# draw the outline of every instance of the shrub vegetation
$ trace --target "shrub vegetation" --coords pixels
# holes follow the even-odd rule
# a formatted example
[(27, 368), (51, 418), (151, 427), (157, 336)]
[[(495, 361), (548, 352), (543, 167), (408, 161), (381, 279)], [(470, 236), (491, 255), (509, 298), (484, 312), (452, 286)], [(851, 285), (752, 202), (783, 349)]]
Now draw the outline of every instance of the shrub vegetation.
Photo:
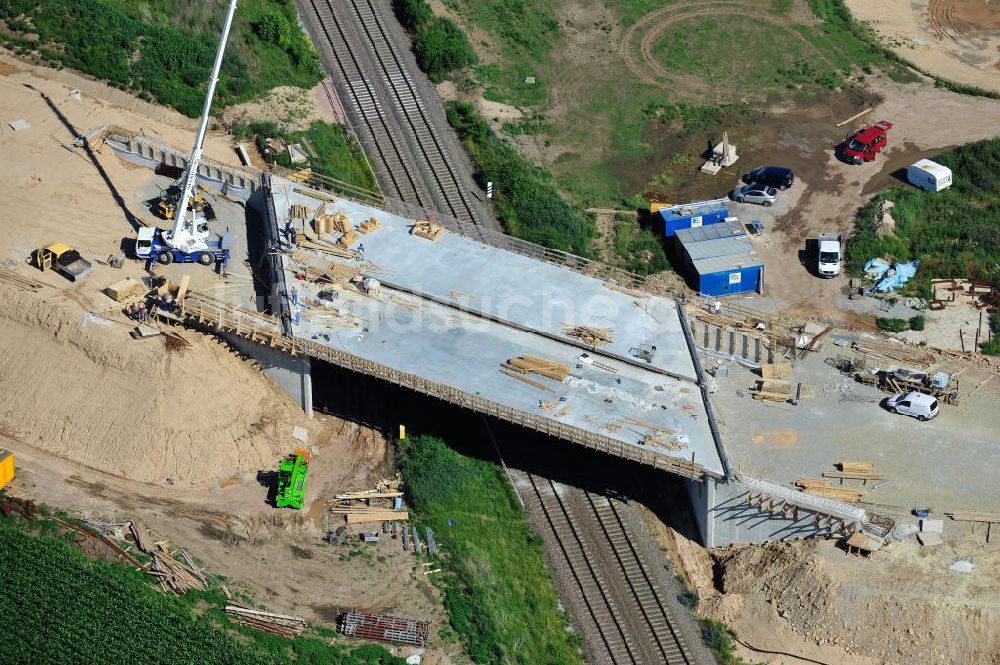
[(464, 32), (452, 21), (445, 17), (434, 16), (428, 4), (423, 0), (394, 0), (393, 6), (401, 23), (414, 37), (413, 49), (419, 66), (435, 82), (443, 81), (452, 71), (477, 63), (477, 56)]
[[(193, 117), (200, 113), (207, 81), (212, 65), (223, 17), (219, 3), (194, 3), (181, 0), (5, 0), (0, 3), (0, 18), (16, 28), (14, 32), (0, 32), (0, 40), (21, 53), (34, 54), (57, 66), (67, 66), (107, 81), (113, 86), (135, 92)], [(293, 0), (244, 0), (238, 9), (216, 95), (216, 108), (254, 98), (279, 85), (314, 86), (321, 78), (317, 56), (304, 34), (298, 28)]]
[[(864, 264), (873, 257), (891, 257), (901, 261), (920, 260), (916, 285), (931, 278), (969, 278), (993, 280), (1000, 278), (1000, 139), (991, 139), (966, 145), (934, 158), (953, 170), (954, 183), (950, 189), (934, 193), (908, 185), (893, 188), (875, 197), (861, 209), (856, 220), (856, 228), (847, 251), (847, 268), (853, 274), (862, 275)], [(881, 236), (875, 231), (879, 207), (883, 200), (895, 201), (892, 214), (896, 222), (895, 233)]]
[(441, 552), (438, 561), (446, 573), (433, 579), (443, 587), (444, 602), (452, 628), (457, 632), (474, 663), (496, 665), (583, 664), (579, 641), (567, 628), (568, 619), (560, 612), (554, 587), (545, 564), (540, 538), (531, 531), (522, 509), (502, 469), (495, 464), (462, 456), (438, 439), (424, 436), (398, 442), (398, 464), (405, 480), (408, 497), (420, 525), (432, 527)]
[(491, 180), (494, 184), (494, 202), (507, 230), (511, 235), (549, 247), (586, 256), (590, 254), (590, 246), (594, 233), (593, 225), (564, 201), (556, 190), (550, 174), (532, 164), (518, 154), (515, 149), (497, 135), (476, 112), (473, 104), (463, 101), (447, 102), (446, 110), (449, 123), (457, 130), (477, 168), (477, 178), (482, 185)]

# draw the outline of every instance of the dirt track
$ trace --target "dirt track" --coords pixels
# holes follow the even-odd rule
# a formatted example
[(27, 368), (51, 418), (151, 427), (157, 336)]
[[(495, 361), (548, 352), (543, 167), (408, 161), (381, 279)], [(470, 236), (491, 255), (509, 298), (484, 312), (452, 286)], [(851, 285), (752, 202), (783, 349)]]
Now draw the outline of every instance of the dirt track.
[(928, 71), (960, 83), (1000, 92), (1000, 7), (994, 2), (959, 0), (887, 0), (872, 2), (865, 0), (847, 0), (846, 4), (857, 19), (869, 23), (899, 55)]

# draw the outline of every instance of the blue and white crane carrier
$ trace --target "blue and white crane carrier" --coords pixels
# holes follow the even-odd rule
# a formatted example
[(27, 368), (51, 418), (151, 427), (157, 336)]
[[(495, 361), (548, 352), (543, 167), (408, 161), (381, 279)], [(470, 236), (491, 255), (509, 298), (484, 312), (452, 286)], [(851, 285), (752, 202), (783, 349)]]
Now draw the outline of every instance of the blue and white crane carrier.
[(165, 230), (155, 227), (146, 227), (139, 230), (136, 242), (136, 253), (138, 257), (165, 265), (176, 262), (196, 262), (207, 266), (221, 262), (223, 273), (229, 258), (232, 242), (230, 233), (219, 236), (210, 232), (207, 219), (189, 204), (196, 187), (198, 171), (213, 98), (218, 81), (225, 50), (237, 5), (237, 0), (232, 0), (227, 14), (212, 71), (197, 135), (189, 159), (183, 187), (177, 206), (173, 229)]

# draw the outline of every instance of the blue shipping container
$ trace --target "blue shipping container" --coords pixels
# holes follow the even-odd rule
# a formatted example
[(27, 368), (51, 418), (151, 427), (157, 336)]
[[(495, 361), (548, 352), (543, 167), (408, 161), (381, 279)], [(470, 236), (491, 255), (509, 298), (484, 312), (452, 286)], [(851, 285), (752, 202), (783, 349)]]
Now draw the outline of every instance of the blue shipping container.
[(711, 296), (722, 296), (748, 292), (763, 292), (764, 267), (763, 262), (756, 252), (746, 254), (714, 257), (694, 261), (692, 265), (693, 271), (692, 279), (693, 285), (700, 293)]
[(722, 222), (729, 216), (729, 212), (725, 206), (717, 206), (700, 208), (696, 206), (677, 206), (670, 208), (662, 208), (658, 211), (664, 221), (666, 238), (674, 236), (678, 230), (697, 227)]

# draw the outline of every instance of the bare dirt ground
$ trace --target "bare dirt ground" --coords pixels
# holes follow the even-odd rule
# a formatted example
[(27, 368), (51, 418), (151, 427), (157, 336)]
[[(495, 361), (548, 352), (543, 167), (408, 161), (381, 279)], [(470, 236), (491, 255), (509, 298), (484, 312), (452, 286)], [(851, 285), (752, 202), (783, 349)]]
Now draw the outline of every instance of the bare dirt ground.
[(223, 114), (223, 122), (228, 125), (263, 119), (273, 119), (292, 131), (306, 130), (314, 121), (340, 122), (343, 114), (333, 107), (325, 91), (326, 82), (320, 82), (311, 91), (289, 86), (284, 86), (273, 89), (265, 97), (227, 108)]
[(884, 0), (877, 2), (862, 0), (847, 0), (846, 4), (856, 19), (869, 23), (898, 54), (927, 71), (957, 82), (1000, 92), (1000, 3), (988, 0)]
[[(821, 663), (849, 665), (886, 665), (894, 663), (968, 665), (1000, 662), (1000, 545), (985, 543), (983, 531), (933, 549), (921, 547), (912, 536), (865, 559), (850, 555), (834, 540), (812, 540), (720, 549), (708, 551), (647, 515), (646, 520), (658, 526), (654, 532), (691, 589), (700, 595), (699, 614), (721, 620), (735, 630), (742, 642), (758, 650), (780, 652), (791, 655), (766, 654), (740, 646), (737, 653), (749, 662), (771, 665), (793, 665), (803, 662), (797, 655)], [(975, 565), (970, 572), (949, 571), (949, 566), (966, 559)]]
[[(213, 572), (263, 606), (333, 626), (341, 608), (375, 608), (434, 619), (435, 630), (442, 625), (443, 612), (437, 593), (396, 539), (362, 547), (356, 538), (338, 549), (320, 542), (326, 531), (326, 499), (341, 491), (366, 488), (390, 472), (385, 440), (378, 432), (328, 416), (307, 419), (294, 402), (247, 360), (213, 338), (178, 329), (191, 345), (182, 351), (167, 352), (162, 338), (134, 341), (126, 334), (133, 326), (101, 289), (127, 276), (139, 279), (145, 274), (139, 261), (114, 270), (102, 261), (128, 244), (135, 232), (129, 220), (149, 214), (142, 207), (152, 172), (128, 165), (107, 150), (90, 153), (61, 147), (94, 126), (117, 124), (180, 146), (190, 143), (194, 122), (166, 109), (138, 103), (112, 88), (67, 71), (53, 72), (0, 54), (0, 185), (6, 193), (0, 236), (0, 265), (45, 285), (35, 294), (0, 285), (0, 446), (14, 451), (18, 472), (8, 491), (86, 517), (101, 519), (140, 519), (159, 536), (189, 550)], [(294, 425), (305, 426), (314, 453), (304, 511), (277, 510), (266, 503), (278, 460), (300, 445), (290, 434)], [(42, 273), (25, 262), (33, 249), (58, 240), (70, 244), (95, 261), (93, 273), (76, 285), (51, 272)], [(227, 135), (209, 132), (205, 155), (229, 164), (239, 164)], [(423, 662), (447, 663), (458, 647), (436, 640)], [(31, 127), (15, 133), (6, 123), (23, 117)], [(71, 88), (83, 91), (80, 101), (69, 98)]]

